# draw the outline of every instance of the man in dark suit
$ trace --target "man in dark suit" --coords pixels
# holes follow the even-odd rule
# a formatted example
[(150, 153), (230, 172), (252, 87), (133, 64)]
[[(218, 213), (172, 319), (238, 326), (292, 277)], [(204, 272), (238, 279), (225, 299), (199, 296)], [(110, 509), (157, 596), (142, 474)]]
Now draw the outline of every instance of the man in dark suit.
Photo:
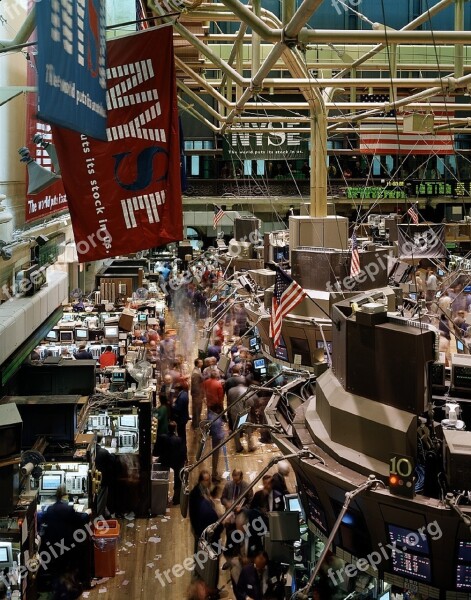
[(180, 470), (184, 467), (186, 458), (186, 449), (182, 439), (176, 433), (177, 426), (174, 421), (170, 421), (168, 425), (168, 434), (161, 436), (162, 440), (161, 444), (160, 461), (163, 469), (166, 470), (172, 469), (174, 472), (174, 482), (173, 505), (178, 505), (180, 502), (180, 493), (182, 483), (180, 477)]
[(281, 572), (274, 564), (270, 563), (266, 552), (259, 552), (253, 562), (243, 567), (235, 591), (237, 600), (248, 600), (249, 598), (253, 600), (282, 600), (284, 597), (284, 592)]
[[(249, 486), (248, 482), (243, 481), (243, 471), (239, 469), (234, 469), (232, 473), (232, 480), (225, 484), (221, 497), (221, 503), (226, 511), (231, 506), (234, 501), (246, 491)], [(252, 489), (241, 502), (241, 505), (237, 507), (234, 511), (236, 514), (240, 512), (244, 504), (249, 504), (253, 496)]]
[(172, 419), (176, 422), (177, 428), (177, 433), (184, 443), (185, 451), (186, 452), (187, 445), (186, 432), (186, 427), (189, 420), (190, 420), (189, 409), (188, 382), (181, 377), (174, 385), (177, 395), (172, 407)]
[(284, 510), (284, 500), (282, 495), (277, 491), (272, 489), (272, 476), (267, 474), (263, 476), (262, 482), (263, 484), (263, 489), (255, 493), (251, 503), (251, 508), (260, 512), (264, 518), (268, 519), (268, 513), (274, 511), (280, 511)]
[[(215, 508), (214, 503), (210, 493), (211, 483), (211, 474), (206, 470), (202, 470), (199, 475), (198, 482), (191, 491), (189, 497), (189, 517), (195, 539), (195, 553), (198, 549), (198, 541), (205, 529), (210, 525), (214, 524), (218, 519), (218, 515)], [(222, 525), (216, 531), (212, 541), (219, 539), (222, 531)]]
[[(56, 491), (56, 502), (48, 507), (44, 514), (42, 523), (41, 546), (47, 553), (49, 547), (61, 544), (61, 548), (65, 548), (68, 550), (55, 553), (49, 552), (51, 560), (45, 569), (52, 577), (52, 586), (60, 585), (60, 579), (67, 574), (77, 574), (77, 581), (85, 582), (89, 575), (88, 562), (90, 558), (90, 537), (85, 533), (85, 539), (81, 536), (84, 541), (78, 544), (73, 535), (80, 529), (83, 529), (90, 519), (88, 510), (82, 513), (76, 512), (73, 507), (68, 505), (69, 500), (65, 486), (60, 486)], [(43, 575), (40, 570), (40, 578)]]

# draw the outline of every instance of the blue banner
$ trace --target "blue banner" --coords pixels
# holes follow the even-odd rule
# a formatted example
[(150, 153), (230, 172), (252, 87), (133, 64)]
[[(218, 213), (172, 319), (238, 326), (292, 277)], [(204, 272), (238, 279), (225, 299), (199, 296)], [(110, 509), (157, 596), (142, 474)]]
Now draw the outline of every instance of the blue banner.
[(41, 120), (65, 127), (98, 139), (106, 140), (106, 73), (105, 0), (54, 0), (36, 3), (38, 38), (38, 116)]

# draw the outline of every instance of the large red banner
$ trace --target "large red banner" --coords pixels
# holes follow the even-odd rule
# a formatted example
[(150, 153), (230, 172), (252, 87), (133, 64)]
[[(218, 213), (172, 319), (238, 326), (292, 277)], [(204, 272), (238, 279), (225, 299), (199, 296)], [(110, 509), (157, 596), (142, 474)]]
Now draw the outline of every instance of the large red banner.
[(172, 27), (147, 30), (107, 42), (107, 103), (108, 113), (107, 142), (99, 141), (63, 128), (53, 126), (53, 135), (59, 159), (73, 227), (79, 262), (102, 259), (163, 245), (183, 238), (178, 115), (173, 50)]

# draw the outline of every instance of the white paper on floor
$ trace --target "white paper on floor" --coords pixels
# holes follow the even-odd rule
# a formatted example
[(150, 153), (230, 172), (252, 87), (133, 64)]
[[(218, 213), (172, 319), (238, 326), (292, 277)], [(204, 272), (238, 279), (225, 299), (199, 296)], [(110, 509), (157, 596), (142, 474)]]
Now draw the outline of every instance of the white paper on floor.
[(104, 593), (108, 593), (106, 592), (108, 591), (106, 587), (102, 588), (100, 588), (99, 591), (100, 594)]
[(127, 545), (125, 546), (132, 547), (134, 546), (134, 544), (128, 541), (129, 542), (124, 543)]
[(122, 584), (121, 585), (125, 586), (129, 584), (129, 581), (127, 580), (123, 580)]
[(158, 526), (157, 525), (153, 525), (149, 528), (152, 530), (157, 530), (158, 528)]
[(133, 528), (135, 526), (134, 523), (129, 523), (125, 526)]
[(148, 542), (159, 543), (161, 540), (161, 538), (159, 537), (153, 536), (148, 538)]
[(88, 598), (90, 594), (90, 592), (86, 591), (82, 593), (82, 597), (84, 598)]
[(116, 575), (121, 575), (125, 574), (125, 571), (118, 571), (117, 570)]
[(125, 519), (126, 519), (131, 521), (135, 519), (135, 515), (134, 512), (131, 512), (124, 515)]
[(154, 566), (154, 563), (150, 562), (152, 563), (147, 563), (146, 567), (147, 566), (149, 568), (154, 568), (155, 564)]

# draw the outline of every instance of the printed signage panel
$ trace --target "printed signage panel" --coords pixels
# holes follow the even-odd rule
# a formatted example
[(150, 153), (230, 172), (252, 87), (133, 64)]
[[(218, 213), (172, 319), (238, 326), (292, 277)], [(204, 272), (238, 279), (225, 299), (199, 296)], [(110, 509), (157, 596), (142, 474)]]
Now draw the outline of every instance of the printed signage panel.
[(38, 39), (38, 85), (39, 97), (38, 116), (41, 120), (68, 128), (98, 139), (106, 139), (106, 73), (105, 0), (50, 0), (36, 3)]

